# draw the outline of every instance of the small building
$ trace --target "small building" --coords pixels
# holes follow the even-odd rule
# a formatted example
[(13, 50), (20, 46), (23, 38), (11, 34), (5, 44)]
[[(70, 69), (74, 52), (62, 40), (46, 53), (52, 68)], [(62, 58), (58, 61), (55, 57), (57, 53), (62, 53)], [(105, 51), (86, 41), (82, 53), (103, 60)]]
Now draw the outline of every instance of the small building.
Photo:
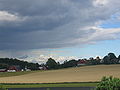
[(40, 66), (39, 69), (42, 70), (48, 70), (46, 66)]
[(0, 72), (6, 72), (8, 70), (6, 69), (0, 69)]
[(79, 60), (77, 63), (77, 66), (81, 66), (86, 65), (87, 61), (82, 59), (83, 60)]
[(31, 69), (26, 66), (25, 67), (25, 71), (31, 71)]
[(21, 71), (21, 70), (20, 66), (13, 65), (13, 66), (8, 67), (7, 72), (16, 72)]
[(31, 71), (31, 69), (25, 69), (25, 71)]

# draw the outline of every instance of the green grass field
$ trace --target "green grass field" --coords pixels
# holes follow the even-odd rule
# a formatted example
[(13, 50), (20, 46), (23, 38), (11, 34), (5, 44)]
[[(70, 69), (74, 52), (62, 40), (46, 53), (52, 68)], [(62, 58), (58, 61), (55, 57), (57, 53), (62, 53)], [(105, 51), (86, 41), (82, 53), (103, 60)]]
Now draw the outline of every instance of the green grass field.
[(2, 84), (1, 83), (2, 87), (7, 88), (31, 88), (44, 87), (87, 87), (85, 86), (90, 87), (96, 87), (98, 83), (96, 82), (92, 83), (94, 82), (89, 82), (83, 83), (85, 82), (81, 83), (60, 83), (46, 84)]

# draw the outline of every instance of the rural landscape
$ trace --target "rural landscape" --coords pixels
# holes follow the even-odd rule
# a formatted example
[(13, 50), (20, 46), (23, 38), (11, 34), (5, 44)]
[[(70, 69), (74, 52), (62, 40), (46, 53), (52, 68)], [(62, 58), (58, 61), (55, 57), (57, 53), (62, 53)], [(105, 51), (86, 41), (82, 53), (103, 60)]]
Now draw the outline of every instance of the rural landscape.
[[(48, 60), (46, 63), (47, 64), (43, 64), (39, 65), (38, 63), (31, 63), (22, 61), (15, 59), (1, 58), (0, 61), (1, 62), (0, 67), (0, 83), (3, 84), (4, 87), (13, 87), (11, 88), (20, 87), (32, 87), (30, 88), (37, 87), (77, 87), (81, 87), (85, 86), (92, 87), (96, 87), (100, 81), (103, 76), (120, 78), (120, 71), (119, 73), (120, 65), (120, 56), (116, 57), (114, 53), (110, 53), (107, 55), (102, 59), (98, 58), (100, 57), (92, 58), (86, 59), (72, 60), (66, 61), (62, 64), (56, 62), (54, 59), (50, 58)], [(19, 69), (16, 68), (19, 66)], [(3, 61), (4, 63), (4, 64), (2, 63)], [(11, 85), (11, 86), (9, 85), (10, 83)], [(20, 68), (21, 66), (21, 70)], [(13, 84), (17, 84), (15, 85)], [(11, 61), (13, 62), (10, 62)], [(18, 84), (18, 87), (17, 85)]]
[(66, 69), (54, 70), (42, 71), (42, 72), (40, 71), (28, 73), (23, 75), (17, 76), (4, 77), (0, 78), (0, 83), (56, 83), (73, 82), (99, 82), (103, 76), (112, 76), (120, 78), (120, 73), (119, 71), (120, 65), (96, 65), (94, 66), (89, 66), (79, 67)]
[(120, 90), (120, 28), (120, 0), (0, 0), (0, 90)]

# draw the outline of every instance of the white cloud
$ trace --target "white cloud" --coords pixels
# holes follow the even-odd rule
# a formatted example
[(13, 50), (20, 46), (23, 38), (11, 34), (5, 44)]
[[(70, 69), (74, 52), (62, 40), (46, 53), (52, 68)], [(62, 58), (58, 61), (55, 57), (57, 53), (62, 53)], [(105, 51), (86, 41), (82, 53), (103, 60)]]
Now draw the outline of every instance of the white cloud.
[(19, 21), (20, 19), (21, 18), (16, 15), (18, 14), (13, 14), (9, 13), (6, 11), (0, 11), (0, 21)]
[(60, 55), (61, 53), (65, 53), (69, 52), (65, 50), (62, 51), (55, 49), (54, 50), (50, 49), (43, 50), (39, 49), (40, 50), (32, 50), (18, 51), (12, 51), (12, 54), (11, 51), (4, 51), (0, 52), (0, 57), (4, 56), (2, 57), (8, 57), (8, 54), (10, 58), (18, 58), (18, 59), (30, 62), (39, 63), (39, 64), (46, 63), (48, 59), (48, 58), (52, 58), (57, 62), (63, 63), (65, 60), (69, 60), (76, 59), (77, 61), (78, 57), (76, 56), (69, 56), (65, 55), (65, 56)]
[(109, 40), (112, 39), (110, 40), (114, 39), (118, 39), (119, 38), (117, 34), (119, 34), (120, 32), (120, 28), (111, 28), (107, 29), (101, 28), (95, 28), (96, 32), (92, 34), (89, 38), (89, 41), (93, 41), (96, 40), (94, 41), (103, 40)]
[(103, 6), (109, 2), (109, 0), (94, 0), (93, 4), (96, 6), (100, 6), (98, 5), (102, 6), (101, 5)]
[(95, 31), (91, 34), (87, 34), (90, 36), (86, 36), (86, 38), (83, 37), (83, 38), (76, 39), (74, 42), (75, 43), (80, 43), (88, 44), (92, 43), (90, 44), (95, 43), (99, 42), (97, 41), (110, 40), (119, 39), (119, 37), (118, 37), (120, 34), (120, 28), (108, 28), (108, 29), (97, 27), (89, 27), (88, 29), (87, 27), (87, 31), (89, 29)]
[(47, 55), (49, 56), (44, 55), (40, 55), (40, 56), (33, 57), (29, 57), (25, 59), (26, 61), (31, 62), (36, 62), (40, 64), (45, 63), (46, 63), (49, 58), (53, 58), (56, 62), (62, 63), (66, 60), (78, 59), (78, 57), (72, 56), (61, 56), (53, 55), (51, 56)]

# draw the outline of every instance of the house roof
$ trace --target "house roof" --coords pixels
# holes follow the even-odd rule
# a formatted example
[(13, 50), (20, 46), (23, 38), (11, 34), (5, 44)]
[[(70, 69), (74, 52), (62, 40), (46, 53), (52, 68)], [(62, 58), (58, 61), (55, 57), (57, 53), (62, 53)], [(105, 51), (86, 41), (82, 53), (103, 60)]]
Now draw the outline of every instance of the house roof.
[(14, 66), (11, 66), (7, 69), (10, 70), (21, 70), (20, 66), (18, 66), (12, 65)]
[(79, 60), (77, 64), (85, 64), (86, 62), (86, 60), (80, 60), (80, 62)]

